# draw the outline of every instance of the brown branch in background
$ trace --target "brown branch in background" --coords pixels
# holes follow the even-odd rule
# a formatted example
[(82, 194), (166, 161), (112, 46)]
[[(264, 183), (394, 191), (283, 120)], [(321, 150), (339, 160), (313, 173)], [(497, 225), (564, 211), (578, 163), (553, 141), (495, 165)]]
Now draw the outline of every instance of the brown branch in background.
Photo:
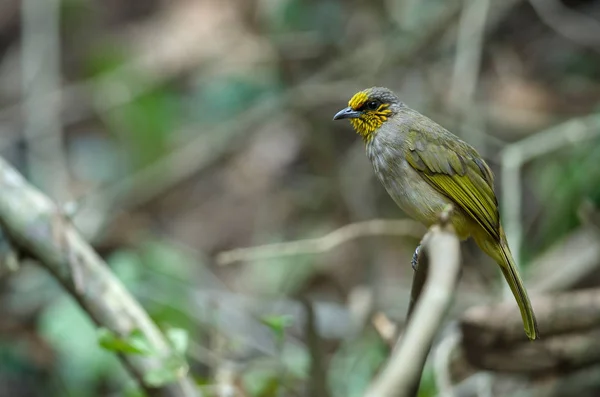
[[(600, 327), (600, 289), (592, 289), (583, 291), (563, 293), (550, 296), (533, 296), (532, 301), (536, 311), (539, 326), (543, 339), (553, 335), (575, 332), (584, 331), (594, 327)], [(464, 314), (461, 320), (461, 326), (464, 334), (469, 343), (475, 344), (480, 347), (506, 345), (527, 340), (522, 328), (522, 321), (517, 306), (512, 302), (507, 302), (495, 305), (473, 307)]]
[(459, 240), (448, 223), (451, 208), (442, 213), (440, 224), (432, 227), (423, 243), (423, 254), (420, 259), (418, 269), (430, 267), (425, 285), (412, 314), (403, 337), (386, 365), (370, 386), (365, 395), (371, 397), (412, 396), (417, 389), (421, 374), (434, 337), (442, 323), (445, 314), (451, 302), (458, 279), (460, 267), (460, 247)]
[(142, 308), (111, 273), (106, 264), (70, 224), (53, 202), (32, 186), (4, 160), (0, 160), (0, 224), (13, 245), (24, 254), (36, 260), (53, 275), (76, 300), (95, 323), (108, 329), (120, 337), (127, 337), (134, 331), (141, 332), (155, 354), (148, 355), (124, 354), (119, 357), (149, 396), (195, 396), (199, 395), (191, 379), (187, 377), (187, 365), (182, 357), (178, 380), (165, 386), (153, 387), (143, 381), (150, 372), (166, 368), (166, 361), (176, 355), (163, 335)]
[(600, 333), (600, 288), (591, 290), (565, 293), (551, 296), (534, 297), (533, 302), (542, 336), (541, 340), (534, 343), (528, 341), (523, 331), (520, 314), (513, 302), (508, 302), (497, 305), (475, 307), (467, 311), (461, 319), (462, 347), (469, 362), (477, 367), (491, 370), (528, 373), (552, 370), (569, 370), (600, 360), (600, 348), (597, 343)]
[(469, 336), (463, 335), (463, 351), (468, 362), (477, 368), (502, 373), (514, 373), (532, 375), (542, 375), (555, 372), (569, 372), (596, 363), (600, 360), (600, 346), (598, 342), (600, 335), (600, 329), (595, 329), (583, 332), (556, 336), (543, 339), (534, 343), (527, 341), (506, 346), (487, 347), (480, 350), (477, 345), (471, 345), (464, 340)]
[(342, 227), (324, 236), (319, 238), (272, 244), (246, 248), (240, 248), (219, 253), (216, 259), (219, 264), (226, 265), (241, 261), (262, 260), (290, 256), (324, 253), (350, 240), (367, 236), (394, 235), (419, 237), (422, 226), (412, 220), (373, 220), (349, 224)]

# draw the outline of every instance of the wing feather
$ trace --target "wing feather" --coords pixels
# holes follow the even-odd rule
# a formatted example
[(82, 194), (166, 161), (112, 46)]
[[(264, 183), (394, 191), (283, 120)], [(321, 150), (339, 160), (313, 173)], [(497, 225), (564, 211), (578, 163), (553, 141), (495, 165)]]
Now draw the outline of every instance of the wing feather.
[(493, 187), (493, 174), (489, 168), (474, 149), (462, 141), (453, 138), (449, 133), (440, 135), (435, 140), (423, 139), (423, 135), (416, 131), (410, 131), (408, 138), (409, 146), (406, 158), (408, 162), (430, 185), (450, 199), (460, 208), (480, 225), (493, 237), (498, 240), (500, 239), (498, 206)]

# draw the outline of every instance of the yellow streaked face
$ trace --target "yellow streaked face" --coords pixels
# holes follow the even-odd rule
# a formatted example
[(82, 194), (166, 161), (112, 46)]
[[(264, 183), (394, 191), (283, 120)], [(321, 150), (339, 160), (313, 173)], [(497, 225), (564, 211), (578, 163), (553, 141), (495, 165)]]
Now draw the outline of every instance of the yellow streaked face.
[(349, 119), (355, 130), (358, 134), (362, 136), (365, 141), (370, 141), (379, 127), (388, 119), (392, 113), (390, 109), (390, 103), (377, 96), (378, 92), (373, 89), (367, 89), (357, 93), (349, 100), (347, 108), (343, 109), (334, 116), (334, 120), (343, 119)]

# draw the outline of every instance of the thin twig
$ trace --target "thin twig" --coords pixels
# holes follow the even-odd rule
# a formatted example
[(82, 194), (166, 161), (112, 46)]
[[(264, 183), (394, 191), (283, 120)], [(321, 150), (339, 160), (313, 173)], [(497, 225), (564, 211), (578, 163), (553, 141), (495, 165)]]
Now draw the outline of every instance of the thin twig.
[(433, 339), (441, 324), (444, 316), (450, 304), (458, 280), (460, 259), (460, 249), (459, 240), (452, 230), (451, 226), (442, 221), (442, 225), (436, 225), (431, 228), (428, 237), (424, 243), (425, 260), (419, 262), (419, 267), (424, 265), (430, 267), (424, 289), (415, 308), (399, 346), (392, 354), (391, 358), (382, 371), (370, 386), (365, 396), (374, 397), (411, 396), (418, 387), (418, 383)]
[(310, 239), (265, 245), (253, 247), (236, 249), (219, 253), (216, 259), (219, 264), (226, 265), (241, 261), (248, 261), (263, 260), (280, 257), (324, 253), (350, 240), (362, 237), (369, 236), (392, 235), (418, 237), (422, 226), (414, 221), (403, 219), (405, 220), (373, 220), (349, 224), (342, 227), (320, 238)]

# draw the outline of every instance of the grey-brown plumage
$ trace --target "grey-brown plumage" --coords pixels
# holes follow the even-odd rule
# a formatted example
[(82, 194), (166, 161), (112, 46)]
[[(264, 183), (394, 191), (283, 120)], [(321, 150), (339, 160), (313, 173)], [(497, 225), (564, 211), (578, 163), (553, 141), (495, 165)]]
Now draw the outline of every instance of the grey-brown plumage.
[(519, 305), (526, 333), (530, 339), (536, 339), (539, 335), (533, 310), (526, 291), (520, 278), (502, 228), (493, 183), (493, 173), (475, 149), (430, 119), (404, 105), (390, 89), (375, 87), (357, 93), (349, 102), (349, 106), (338, 113), (333, 119), (348, 118), (365, 141), (367, 154), (373, 165), (376, 174), (391, 197), (405, 213), (428, 226), (436, 222), (440, 213), (451, 203), (455, 209), (452, 218), (452, 223), (461, 240), (472, 236), (481, 249), (498, 263)]

